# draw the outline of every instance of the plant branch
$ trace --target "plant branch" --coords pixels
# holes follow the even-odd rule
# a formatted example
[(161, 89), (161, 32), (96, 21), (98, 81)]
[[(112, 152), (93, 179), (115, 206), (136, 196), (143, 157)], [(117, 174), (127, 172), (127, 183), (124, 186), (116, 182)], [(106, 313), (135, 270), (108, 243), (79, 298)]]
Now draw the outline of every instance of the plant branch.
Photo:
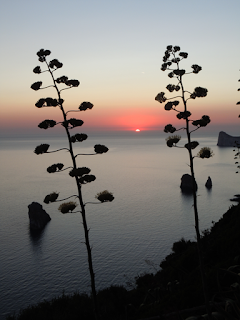
[[(45, 89), (51, 87), (55, 87), (53, 85), (49, 85), (49, 86), (39, 88), (39, 90)], [(46, 69), (46, 71), (47, 71), (47, 70)]]
[(191, 132), (190, 130), (190, 134), (195, 131), (197, 131), (200, 127), (199, 125), (197, 128), (192, 130)]
[(66, 115), (71, 112), (80, 112), (80, 110), (70, 110), (66, 112)]
[(73, 88), (73, 86), (69, 86), (71, 87), (62, 88), (64, 89), (59, 90), (59, 93), (63, 91), (63, 90), (67, 90)]
[(92, 204), (102, 204), (102, 202), (87, 202), (83, 205)]
[(74, 195), (70, 196), (66, 198), (58, 200), (53, 201), (55, 202), (59, 202), (64, 201), (73, 197), (79, 198), (78, 197), (78, 195)]
[(57, 171), (55, 172), (60, 172), (64, 171), (68, 169), (74, 169), (72, 168), (74, 167), (70, 166), (68, 167), (67, 167), (63, 169)]
[(62, 148), (52, 151), (48, 151), (45, 153), (52, 153), (64, 150), (71, 151), (67, 148)]
[(91, 153), (89, 154), (77, 154), (76, 153), (75, 158), (80, 155), (97, 155), (99, 153)]

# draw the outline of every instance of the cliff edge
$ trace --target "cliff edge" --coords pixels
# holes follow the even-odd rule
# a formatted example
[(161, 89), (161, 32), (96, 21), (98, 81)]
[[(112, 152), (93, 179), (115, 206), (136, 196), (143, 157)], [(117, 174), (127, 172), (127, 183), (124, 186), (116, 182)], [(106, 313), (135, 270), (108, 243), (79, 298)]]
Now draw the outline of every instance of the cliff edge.
[(219, 133), (218, 139), (217, 146), (230, 147), (234, 147), (235, 145), (236, 147), (235, 142), (238, 142), (240, 145), (240, 136), (235, 137), (235, 136), (228, 135), (228, 134), (222, 131), (220, 132)]

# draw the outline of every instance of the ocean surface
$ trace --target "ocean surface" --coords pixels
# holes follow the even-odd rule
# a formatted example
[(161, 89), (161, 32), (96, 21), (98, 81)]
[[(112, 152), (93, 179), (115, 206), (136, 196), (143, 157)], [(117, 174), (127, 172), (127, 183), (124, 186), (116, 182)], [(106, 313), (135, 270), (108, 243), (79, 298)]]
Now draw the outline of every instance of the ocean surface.
[[(99, 192), (105, 190), (112, 192), (115, 198), (113, 202), (100, 204), (87, 204), (86, 207), (97, 289), (101, 289), (114, 284), (126, 285), (130, 281), (134, 286), (134, 277), (145, 272), (154, 272), (159, 269), (159, 264), (171, 251), (172, 244), (182, 238), (195, 239), (192, 195), (184, 195), (179, 187), (181, 176), (189, 171), (187, 150), (183, 148), (167, 148), (164, 134), (148, 135), (142, 132), (127, 135), (117, 135), (89, 136), (88, 140), (74, 145), (76, 153), (91, 153), (95, 144), (104, 144), (110, 148), (107, 154), (77, 157), (78, 165), (89, 167), (92, 174), (96, 175), (96, 180), (83, 187), (83, 197), (85, 202), (96, 202), (95, 195)], [(0, 238), (0, 319), (5, 319), (6, 315), (32, 304), (36, 304), (44, 299), (50, 299), (63, 293), (90, 292), (90, 281), (80, 213), (61, 214), (58, 210), (59, 203), (44, 204), (43, 200), (46, 195), (54, 191), (60, 193), (59, 198), (65, 198), (77, 192), (73, 179), (65, 172), (50, 174), (45, 169), (54, 163), (62, 162), (67, 168), (71, 163), (67, 150), (49, 154), (37, 155), (32, 152), (38, 144), (50, 143), (50, 151), (67, 146), (66, 139), (55, 138), (48, 140), (33, 138), (19, 138), (0, 141), (1, 178), (0, 183), (1, 197)], [(234, 154), (231, 148), (217, 147), (217, 134), (210, 137), (199, 137), (200, 147), (207, 146), (213, 148), (214, 156), (209, 159), (194, 159), (196, 177), (198, 185), (198, 202), (201, 230), (208, 228), (224, 214), (233, 203), (229, 199), (239, 192), (239, 176), (235, 173)], [(29, 230), (28, 206), (34, 201), (41, 203), (43, 207), (51, 216), (51, 220), (39, 236), (33, 237)], [(210, 175), (214, 186), (211, 190), (207, 190), (204, 185)], [(187, 141), (182, 139), (180, 145)]]

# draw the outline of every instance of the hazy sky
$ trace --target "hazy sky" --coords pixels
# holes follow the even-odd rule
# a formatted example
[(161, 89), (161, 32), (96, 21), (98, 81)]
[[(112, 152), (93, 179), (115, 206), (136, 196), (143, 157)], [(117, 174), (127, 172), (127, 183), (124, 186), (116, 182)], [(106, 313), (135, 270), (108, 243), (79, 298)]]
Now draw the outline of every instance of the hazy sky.
[(87, 0), (71, 0), (65, 1), (44, 0), (40, 1), (30, 0), (1, 0), (0, 15), (1, 32), (0, 39), (1, 46), (0, 121), (0, 132), (19, 132), (19, 128), (25, 128), (25, 132), (31, 132), (43, 119), (58, 119), (59, 112), (55, 108), (47, 109), (38, 109), (34, 106), (37, 100), (42, 97), (54, 96), (52, 89), (41, 90), (36, 92), (30, 89), (31, 83), (42, 80), (45, 86), (51, 83), (47, 73), (38, 75), (33, 73), (31, 69), (40, 64), (35, 53), (42, 48), (51, 50), (51, 59), (56, 58), (63, 63), (63, 68), (59, 70), (57, 76), (65, 75), (79, 80), (82, 84), (77, 88), (63, 91), (65, 106), (76, 110), (82, 101), (91, 101), (95, 108), (77, 115), (85, 122), (82, 129), (109, 130), (162, 129), (167, 123), (176, 123), (175, 113), (164, 111), (163, 106), (154, 100), (157, 93), (165, 90), (166, 85), (173, 82), (160, 68), (166, 45), (179, 45), (182, 51), (188, 52), (189, 57), (184, 63), (184, 67), (190, 70), (193, 63), (202, 66), (202, 70), (199, 74), (186, 77), (185, 88), (191, 92), (196, 86), (206, 87), (209, 92), (207, 97), (190, 101), (189, 107), (195, 119), (205, 114), (209, 115), (212, 121), (209, 126), (214, 130), (223, 130), (234, 135), (240, 135), (239, 126), (240, 107), (235, 104), (240, 98), (240, 94), (237, 90), (240, 86), (240, 43), (239, 39), (240, 23), (239, 17), (240, 0), (221, 1), (217, 0), (176, 0), (172, 1), (152, 0)]

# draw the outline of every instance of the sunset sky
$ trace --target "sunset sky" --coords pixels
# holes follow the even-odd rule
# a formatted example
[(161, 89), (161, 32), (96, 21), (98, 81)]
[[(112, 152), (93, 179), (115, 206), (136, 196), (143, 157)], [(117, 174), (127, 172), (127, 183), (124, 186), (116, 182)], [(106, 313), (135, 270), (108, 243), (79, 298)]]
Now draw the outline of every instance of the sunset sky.
[(198, 85), (208, 89), (207, 97), (193, 100), (188, 104), (195, 120), (205, 114), (209, 115), (212, 121), (208, 129), (216, 132), (222, 130), (233, 135), (240, 135), (239, 124), (240, 106), (235, 105), (240, 99), (239, 84), (240, 74), (240, 43), (239, 39), (240, 23), (239, 17), (240, 0), (223, 1), (215, 0), (175, 0), (171, 1), (153, 0), (83, 0), (56, 1), (52, 0), (11, 0), (1, 1), (0, 14), (1, 34), (0, 133), (5, 136), (9, 134), (16, 135), (23, 132), (30, 134), (38, 131), (37, 124), (46, 119), (61, 120), (59, 110), (52, 108), (39, 109), (34, 106), (40, 97), (56, 96), (52, 88), (34, 92), (30, 87), (33, 82), (42, 81), (44, 86), (52, 83), (48, 73), (38, 75), (32, 72), (34, 66), (41, 65), (35, 53), (42, 48), (51, 50), (50, 60), (56, 58), (63, 63), (63, 68), (56, 72), (56, 76), (64, 75), (80, 81), (80, 87), (62, 91), (66, 109), (77, 109), (81, 102), (90, 100), (94, 105), (94, 109), (74, 115), (85, 121), (82, 131), (135, 130), (162, 130), (167, 123), (179, 124), (173, 111), (168, 112), (164, 110), (164, 105), (155, 101), (155, 96), (162, 91), (167, 92), (166, 85), (175, 81), (167, 77), (167, 73), (160, 70), (163, 55), (167, 45), (179, 45), (184, 52), (188, 52), (189, 56), (182, 66), (190, 71), (192, 63), (200, 65), (203, 70), (198, 74), (192, 74), (185, 77), (185, 89), (191, 91)]

